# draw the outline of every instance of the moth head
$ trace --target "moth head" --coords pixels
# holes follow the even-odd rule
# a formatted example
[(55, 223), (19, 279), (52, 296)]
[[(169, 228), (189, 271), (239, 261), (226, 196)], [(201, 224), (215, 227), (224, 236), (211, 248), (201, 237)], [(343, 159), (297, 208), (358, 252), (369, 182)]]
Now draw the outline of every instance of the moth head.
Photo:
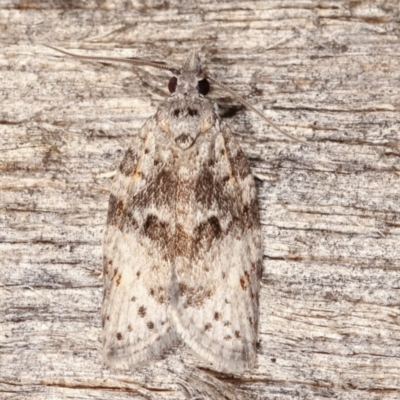
[(204, 77), (202, 71), (201, 65), (200, 58), (198, 54), (195, 50), (191, 50), (181, 70), (180, 75), (172, 77), (169, 82), (168, 87), (170, 93), (174, 93), (186, 95), (189, 94), (199, 94), (205, 96), (209, 91), (210, 86), (208, 81)]
[[(200, 78), (202, 79), (197, 80), (197, 84), (196, 87), (195, 87), (198, 93), (204, 96), (208, 94), (210, 87), (208, 80), (204, 78)], [(176, 92), (176, 91), (178, 84), (179, 78), (174, 76), (170, 79), (168, 84), (168, 88), (171, 94)]]

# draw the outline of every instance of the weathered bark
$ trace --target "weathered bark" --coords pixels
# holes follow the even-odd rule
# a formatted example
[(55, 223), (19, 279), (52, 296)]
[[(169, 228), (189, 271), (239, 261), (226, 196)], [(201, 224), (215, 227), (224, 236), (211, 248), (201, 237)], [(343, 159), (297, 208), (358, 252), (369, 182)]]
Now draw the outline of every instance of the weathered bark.
[[(177, 1), (9, 1), (0, 2), (0, 99), (1, 224), (0, 257), (0, 398), (51, 399), (65, 398), (128, 399), (240, 398), (275, 399), (398, 399), (400, 387), (400, 267), (400, 222), (399, 77), (400, 73), (399, 10), (398, 1)], [(299, 142), (284, 137), (255, 115), (244, 111), (232, 97), (215, 90), (210, 96), (227, 108), (226, 118), (248, 156), (258, 183), (264, 239), (264, 271), (262, 281), (258, 368), (242, 376), (233, 377), (211, 371), (182, 345), (130, 374), (106, 370), (100, 361), (101, 239), (111, 178), (132, 138), (166, 95), (169, 74), (151, 69), (133, 70), (129, 65), (111, 65), (74, 60), (40, 45), (45, 42), (81, 54), (134, 57), (138, 56), (180, 64), (190, 48), (199, 47), (208, 71), (242, 95)]]

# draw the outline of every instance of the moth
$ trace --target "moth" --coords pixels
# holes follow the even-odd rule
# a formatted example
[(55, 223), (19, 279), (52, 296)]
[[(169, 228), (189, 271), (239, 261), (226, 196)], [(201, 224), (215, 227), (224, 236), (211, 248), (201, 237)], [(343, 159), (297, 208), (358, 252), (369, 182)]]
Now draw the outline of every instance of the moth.
[[(176, 341), (180, 340), (203, 359), (211, 362), (216, 369), (228, 372), (241, 372), (255, 365), (259, 314), (259, 295), (262, 255), (259, 215), (256, 187), (246, 158), (227, 124), (219, 117), (213, 104), (206, 97), (210, 81), (233, 93), (229, 88), (214, 79), (202, 69), (199, 56), (196, 51), (191, 51), (181, 68), (169, 67), (162, 63), (138, 60), (79, 56), (52, 48), (74, 57), (98, 61), (119, 61), (165, 69), (175, 73), (169, 82), (170, 97), (160, 105), (155, 115), (146, 121), (122, 160), (112, 186), (103, 243), (104, 296), (102, 310), (103, 359), (109, 367), (128, 369), (159, 356)], [(240, 96), (239, 101), (259, 113)]]

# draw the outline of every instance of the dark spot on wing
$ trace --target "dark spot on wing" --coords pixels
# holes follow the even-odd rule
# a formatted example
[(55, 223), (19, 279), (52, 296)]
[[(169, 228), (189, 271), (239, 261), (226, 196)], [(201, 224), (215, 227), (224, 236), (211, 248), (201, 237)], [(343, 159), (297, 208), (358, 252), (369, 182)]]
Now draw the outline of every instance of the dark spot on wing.
[(140, 306), (138, 310), (138, 315), (143, 318), (145, 317), (147, 312), (145, 307), (144, 306)]
[(136, 149), (130, 148), (126, 152), (123, 160), (120, 165), (119, 169), (122, 174), (126, 176), (131, 176), (134, 172), (136, 168), (138, 160), (139, 154), (138, 156), (138, 152)]
[(213, 243), (213, 241), (220, 239), (222, 233), (222, 229), (220, 225), (219, 220), (216, 216), (212, 216), (206, 221), (201, 223), (194, 229), (193, 240), (193, 255), (197, 256), (201, 251), (208, 251)]
[(159, 246), (162, 250), (166, 251), (168, 249), (169, 243), (172, 243), (171, 239), (170, 226), (168, 222), (160, 221), (158, 217), (150, 213), (145, 220), (143, 227), (143, 234), (152, 240), (154, 244)]
[(208, 223), (209, 223), (212, 230), (213, 234), (214, 237), (219, 238), (222, 230), (221, 229), (218, 218), (214, 216), (208, 219)]
[(148, 330), (149, 329), (151, 330), (154, 329), (154, 323), (150, 321), (150, 322), (147, 323)]
[(240, 278), (240, 284), (243, 290), (247, 290), (250, 284), (250, 276), (248, 272), (249, 271), (244, 271), (244, 276), (243, 274)]

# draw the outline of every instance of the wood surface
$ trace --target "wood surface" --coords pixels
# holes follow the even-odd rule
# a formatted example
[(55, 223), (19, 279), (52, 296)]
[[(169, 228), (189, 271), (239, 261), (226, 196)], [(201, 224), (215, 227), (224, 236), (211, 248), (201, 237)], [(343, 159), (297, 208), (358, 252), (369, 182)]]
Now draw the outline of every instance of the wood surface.
[[(214, 1), (4, 0), (0, 2), (0, 206), (0, 399), (398, 399), (400, 395), (400, 146), (399, 142), (400, 12), (398, 1)], [(228, 94), (216, 89), (210, 95), (236, 134), (257, 179), (264, 242), (264, 268), (260, 298), (261, 308), (257, 368), (237, 377), (217, 372), (182, 345), (140, 368), (126, 373), (105, 369), (100, 360), (100, 311), (102, 298), (101, 241), (112, 177), (133, 137), (167, 95), (168, 72), (76, 60), (46, 48), (42, 42), (81, 54), (146, 58), (181, 65), (189, 49), (197, 47), (209, 72), (249, 101), (298, 141), (283, 136)]]

